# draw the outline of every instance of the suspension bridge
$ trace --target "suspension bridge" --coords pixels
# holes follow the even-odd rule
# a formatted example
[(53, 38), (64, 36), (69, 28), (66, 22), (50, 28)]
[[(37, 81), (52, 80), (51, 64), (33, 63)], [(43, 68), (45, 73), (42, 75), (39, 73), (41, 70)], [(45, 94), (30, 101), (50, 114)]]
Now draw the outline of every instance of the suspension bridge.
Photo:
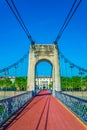
[[(26, 54), (21, 57), (18, 61), (4, 68), (0, 69), (0, 125), (0, 130), (36, 130), (87, 130), (87, 78), (86, 73), (87, 75), (87, 69), (83, 68), (69, 60), (61, 51), (58, 43), (62, 36), (64, 32), (80, 5), (82, 1), (83, 0), (74, 0), (74, 1), (66, 18), (63, 24), (60, 29), (58, 34), (53, 43), (49, 44), (36, 44), (31, 35), (23, 20), (15, 3), (14, 0), (5, 0), (5, 2), (13, 14), (30, 42), (29, 50), (28, 50)], [(43, 61), (47, 62), (49, 63), (51, 67), (50, 76), (45, 77), (47, 76), (40, 77), (38, 74), (38, 67), (37, 69), (38, 64)], [(44, 65), (40, 71), (44, 71)]]

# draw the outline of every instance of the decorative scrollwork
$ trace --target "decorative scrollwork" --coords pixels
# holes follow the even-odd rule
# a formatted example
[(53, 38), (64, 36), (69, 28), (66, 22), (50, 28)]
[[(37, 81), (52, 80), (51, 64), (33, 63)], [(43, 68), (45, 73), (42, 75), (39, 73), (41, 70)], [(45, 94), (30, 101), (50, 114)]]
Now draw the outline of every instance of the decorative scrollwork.
[(2, 123), (5, 122), (11, 115), (12, 117), (12, 113), (13, 114), (19, 109), (28, 101), (32, 98), (32, 92), (27, 92), (16, 96), (1, 100), (0, 101), (0, 125), (4, 124)]
[(86, 99), (82, 99), (77, 97), (75, 97), (71, 95), (60, 92), (57, 92), (56, 90), (55, 95), (63, 104), (64, 104), (75, 114), (84, 122), (87, 123), (87, 100)]

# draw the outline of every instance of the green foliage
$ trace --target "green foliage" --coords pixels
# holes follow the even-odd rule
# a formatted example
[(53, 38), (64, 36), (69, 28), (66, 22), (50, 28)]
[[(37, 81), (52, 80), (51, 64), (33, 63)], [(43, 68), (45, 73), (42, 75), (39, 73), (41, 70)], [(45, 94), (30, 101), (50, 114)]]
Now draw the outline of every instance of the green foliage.
[(11, 80), (9, 79), (11, 78), (0, 79), (0, 90), (11, 90), (9, 91), (13, 90), (11, 91), (17, 90), (21, 90), (19, 91), (23, 90), (21, 91), (26, 90), (27, 82), (27, 77), (16, 77), (14, 82), (13, 84)]
[(17, 90), (26, 90), (27, 82), (27, 77), (16, 77), (15, 81), (15, 85)]
[(87, 89), (87, 76), (86, 76), (81, 79), (81, 77), (77, 76), (73, 76), (72, 78), (68, 77), (63, 77), (62, 75), (61, 80), (61, 86), (63, 91), (67, 90), (71, 91), (70, 90), (72, 91), (73, 89), (75, 91), (82, 90), (86, 91)]
[[(75, 91), (82, 90), (86, 91), (87, 89), (87, 76), (83, 77), (82, 76), (82, 80), (81, 77), (77, 76), (73, 76), (72, 78), (70, 77), (66, 77), (62, 76), (61, 79), (61, 86), (63, 91), (67, 90), (70, 91), (74, 90)], [(0, 90), (11, 90), (9, 91), (13, 90), (17, 90), (21, 91), (26, 90), (27, 82), (27, 77), (16, 77), (15, 80), (15, 82), (13, 82), (8, 78), (4, 79), (0, 79)], [(49, 85), (50, 90), (53, 86), (53, 82), (52, 81)]]
[(0, 105), (0, 114), (2, 114), (5, 108), (5, 104), (4, 103)]
[(3, 87), (5, 83), (5, 81), (0, 79), (0, 87)]
[(49, 87), (49, 89), (52, 89), (53, 87), (53, 82), (50, 82)]

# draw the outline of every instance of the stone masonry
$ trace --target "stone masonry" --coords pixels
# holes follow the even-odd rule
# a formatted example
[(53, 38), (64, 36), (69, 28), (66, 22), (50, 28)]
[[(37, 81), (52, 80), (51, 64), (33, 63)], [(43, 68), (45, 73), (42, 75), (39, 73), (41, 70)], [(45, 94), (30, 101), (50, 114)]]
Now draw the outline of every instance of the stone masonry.
[(27, 90), (30, 91), (35, 89), (35, 69), (37, 64), (41, 61), (48, 61), (53, 67), (51, 68), (53, 68), (52, 72), (53, 76), (52, 74), (53, 78), (53, 90), (59, 91), (61, 90), (60, 83), (60, 75), (59, 62), (58, 49), (57, 45), (53, 44), (35, 44), (30, 46), (29, 59), (28, 74), (27, 86)]

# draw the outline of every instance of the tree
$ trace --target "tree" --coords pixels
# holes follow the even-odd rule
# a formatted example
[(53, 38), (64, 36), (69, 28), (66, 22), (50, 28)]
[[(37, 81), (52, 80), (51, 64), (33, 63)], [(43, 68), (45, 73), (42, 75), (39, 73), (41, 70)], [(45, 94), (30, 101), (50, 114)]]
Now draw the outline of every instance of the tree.
[(76, 90), (81, 90), (81, 80), (80, 76), (74, 76), (72, 77), (73, 83), (73, 89)]
[(2, 90), (5, 83), (5, 81), (1, 79), (0, 80), (0, 89)]
[(49, 89), (52, 89), (53, 87), (53, 82), (50, 82), (49, 87)]
[(16, 77), (15, 81), (15, 85), (17, 90), (26, 90), (27, 82), (27, 77)]

